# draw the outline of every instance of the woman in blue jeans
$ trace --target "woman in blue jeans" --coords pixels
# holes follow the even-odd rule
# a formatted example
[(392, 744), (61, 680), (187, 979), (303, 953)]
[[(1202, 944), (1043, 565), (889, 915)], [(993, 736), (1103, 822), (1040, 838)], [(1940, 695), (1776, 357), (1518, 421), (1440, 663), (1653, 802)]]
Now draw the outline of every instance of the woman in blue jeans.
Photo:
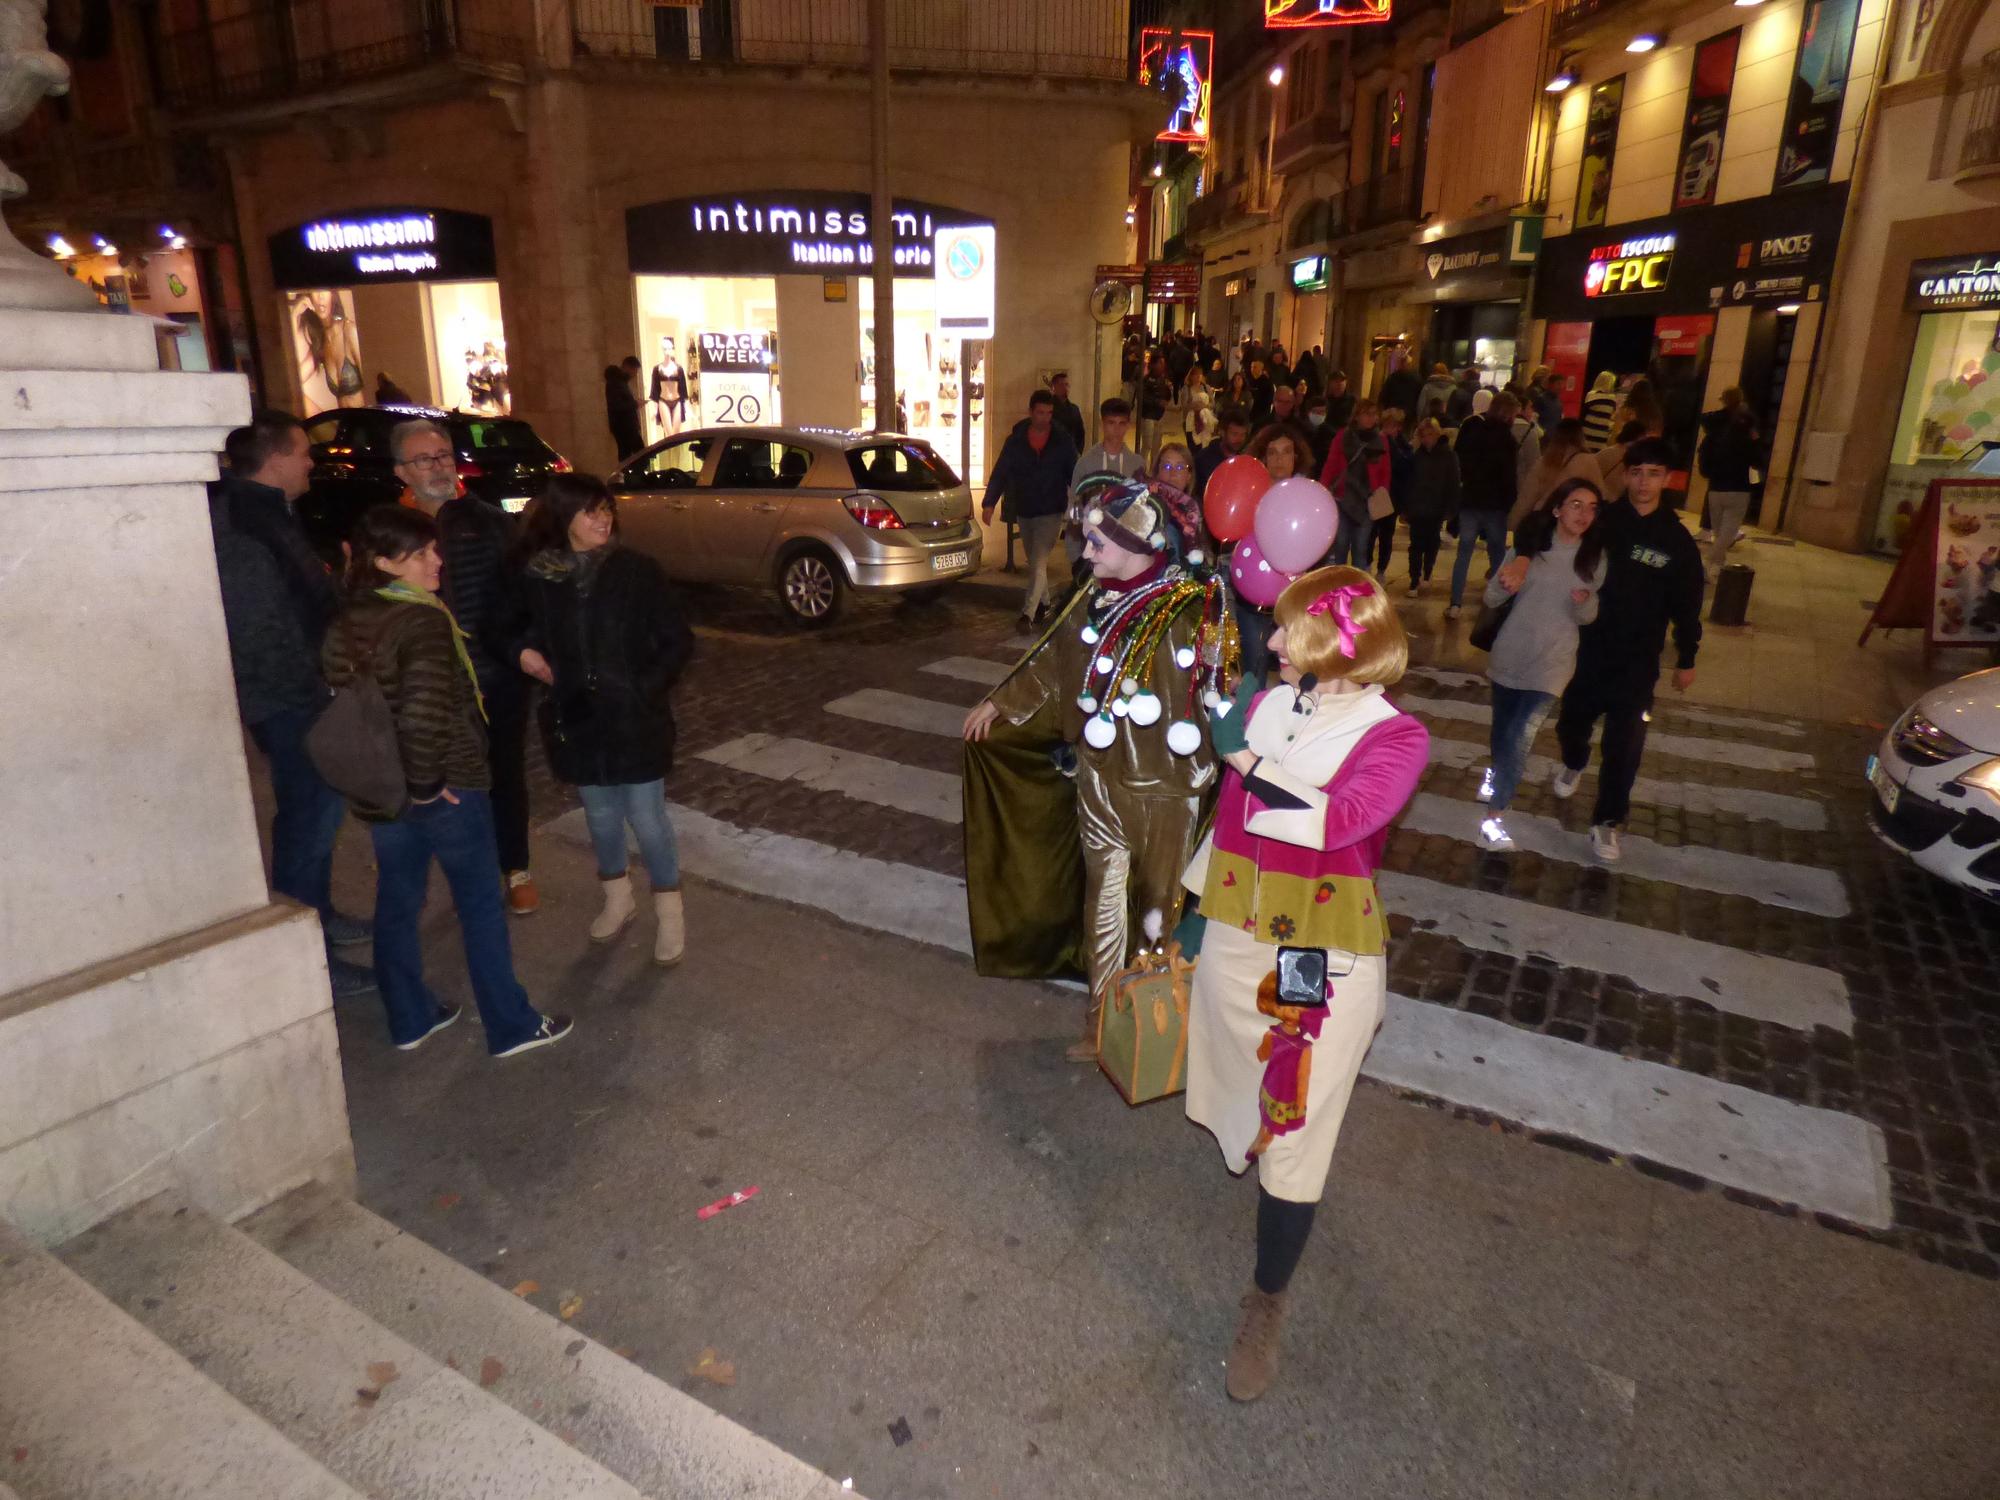
[(394, 1046), (411, 1051), (459, 1018), (461, 1007), (441, 1005), (424, 980), (419, 929), (433, 859), (442, 867), (453, 895), (472, 987), (492, 1056), (509, 1057), (562, 1039), (572, 1029), (569, 1017), (540, 1015), (515, 976), (498, 869), (483, 705), (462, 632), (437, 594), (442, 569), (435, 522), (421, 510), (388, 504), (365, 513), (352, 536), (346, 607), (330, 628), (322, 651), (327, 680), (337, 690), (365, 672), (373, 676), (391, 712), (409, 800), (398, 817), (369, 822), (378, 868), (373, 957)]
[(1589, 480), (1578, 478), (1562, 481), (1516, 531), (1516, 541), (1486, 586), (1484, 602), (1490, 609), (1514, 601), (1490, 652), (1489, 677), (1492, 685), (1491, 764), (1478, 794), (1491, 810), (1481, 823), (1480, 843), (1489, 850), (1510, 850), (1515, 846), (1502, 817), (1522, 777), (1535, 734), (1575, 669), (1579, 629), (1597, 617), (1598, 593), (1606, 573), (1605, 540), (1598, 521), (1602, 494)]
[(529, 622), (521, 668), (547, 685), (540, 717), (553, 773), (579, 789), (595, 851), (605, 904), (588, 931), (593, 941), (612, 942), (637, 915), (629, 874), (628, 827), (636, 840), (650, 880), (656, 923), (654, 959), (663, 966), (679, 962), (686, 943), (677, 849), (664, 798), (664, 778), (671, 769), (675, 727), (668, 697), (692, 650), (692, 635), (675, 593), (655, 561), (619, 546), (616, 503), (602, 481), (584, 474), (555, 475), (527, 513), (521, 544)]

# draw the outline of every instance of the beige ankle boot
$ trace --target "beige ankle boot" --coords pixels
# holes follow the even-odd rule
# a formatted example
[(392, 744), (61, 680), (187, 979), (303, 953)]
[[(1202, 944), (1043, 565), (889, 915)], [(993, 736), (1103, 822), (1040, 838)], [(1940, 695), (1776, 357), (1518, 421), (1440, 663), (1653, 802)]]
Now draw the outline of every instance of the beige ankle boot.
[(685, 933), (682, 894), (679, 890), (667, 891), (656, 891), (653, 896), (657, 926), (654, 953), (655, 962), (663, 966), (671, 966), (681, 961), (685, 946)]
[(1243, 1315), (1227, 1361), (1226, 1390), (1230, 1398), (1239, 1402), (1255, 1401), (1265, 1393), (1278, 1375), (1280, 1335), (1286, 1310), (1286, 1294), (1263, 1293), (1254, 1283), (1242, 1301)]
[(603, 880), (604, 907), (589, 929), (591, 941), (602, 943), (614, 940), (632, 920), (636, 913), (629, 875), (621, 875), (615, 878)]

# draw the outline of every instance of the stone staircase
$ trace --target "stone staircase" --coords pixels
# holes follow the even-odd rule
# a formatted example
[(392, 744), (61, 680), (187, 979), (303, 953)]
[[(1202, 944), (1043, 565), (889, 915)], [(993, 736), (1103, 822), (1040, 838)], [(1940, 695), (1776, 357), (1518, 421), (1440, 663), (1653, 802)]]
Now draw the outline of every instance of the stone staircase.
[(0, 1500), (196, 1500), (241, 1496), (269, 1500), (563, 1500), (830, 1500), (853, 1492), (334, 1192), (311, 1185), (232, 1228), (165, 1193), (124, 1211), (49, 1253), (0, 1225)]

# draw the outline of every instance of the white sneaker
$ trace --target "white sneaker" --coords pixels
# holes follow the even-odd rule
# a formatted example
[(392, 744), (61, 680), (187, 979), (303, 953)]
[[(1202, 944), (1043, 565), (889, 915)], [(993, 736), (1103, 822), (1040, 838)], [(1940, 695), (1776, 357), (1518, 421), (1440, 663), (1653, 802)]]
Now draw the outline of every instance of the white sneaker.
[(1476, 794), (1476, 800), (1481, 803), (1490, 803), (1494, 793), (1494, 773), (1492, 768), (1488, 767), (1483, 771), (1481, 784)]
[(1564, 765), (1559, 764), (1552, 778), (1551, 791), (1556, 798), (1566, 800), (1574, 794), (1583, 774), (1583, 769), (1572, 769)]
[(1462, 611), (1460, 605), (1451, 605), (1447, 607), (1446, 618), (1455, 620), (1460, 618)]
[(1598, 859), (1607, 863), (1617, 862), (1621, 857), (1619, 830), (1615, 824), (1594, 824), (1590, 831), (1590, 839), (1593, 852)]
[(1482, 820), (1480, 827), (1480, 842), (1482, 847), (1490, 851), (1510, 851), (1516, 848), (1515, 842), (1505, 828), (1502, 819), (1496, 815)]

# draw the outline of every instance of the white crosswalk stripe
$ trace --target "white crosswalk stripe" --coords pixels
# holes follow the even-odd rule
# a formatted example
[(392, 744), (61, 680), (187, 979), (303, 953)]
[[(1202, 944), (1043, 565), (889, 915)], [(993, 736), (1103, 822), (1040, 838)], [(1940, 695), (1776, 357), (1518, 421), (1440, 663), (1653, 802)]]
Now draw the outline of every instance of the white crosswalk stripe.
[(1540, 955), (1560, 965), (1621, 976), (1649, 991), (1703, 1001), (1719, 1010), (1804, 1031), (1820, 1025), (1851, 1035), (1853, 1016), (1845, 981), (1831, 970), (1467, 887), (1446, 885), (1419, 875), (1384, 869), (1376, 879), (1387, 911), (1471, 948), (1515, 956)]
[(967, 711), (965, 707), (882, 689), (863, 689), (826, 703), (826, 711), (871, 723), (944, 737), (959, 737)]
[[(1362, 1071), (1378, 1080), (1689, 1171), (1767, 1197), (1878, 1228), (1891, 1222), (1883, 1143), (1879, 1130), (1857, 1119), (1505, 1025), (1470, 1013), (1390, 995), (1387, 1020)], [(853, 924), (968, 954), (971, 948), (963, 881), (912, 866), (878, 860), (790, 835), (740, 828), (684, 806), (669, 804), (684, 868), (692, 875), (737, 890), (824, 911)], [(580, 808), (555, 819), (549, 830), (580, 845), (590, 841)]]
[(989, 687), (996, 686), (1013, 671), (1010, 665), (975, 657), (952, 656), (924, 665), (920, 670), (929, 673), (972, 682)]
[(752, 733), (699, 753), (697, 758), (770, 779), (789, 780), (863, 801), (953, 823), (962, 821), (961, 779), (958, 775), (905, 765), (891, 760), (781, 736)]
[[(1655, 713), (1714, 725), (1720, 727), (1745, 729), (1788, 737), (1803, 737), (1807, 732), (1804, 726), (1777, 719), (1728, 713), (1682, 702), (1665, 702), (1655, 704)], [(1444, 687), (1485, 691), (1490, 687), (1490, 681), (1484, 674), (1433, 666), (1411, 666), (1406, 675), (1423, 678)]]
[[(1646, 752), (1702, 762), (1732, 765), (1746, 769), (1785, 773), (1810, 772), (1816, 768), (1816, 758), (1809, 753), (1735, 741), (1679, 735), (1653, 728), (1647, 733)], [(1457, 699), (1434, 698), (1392, 690), (1389, 697), (1408, 712), (1439, 718), (1488, 725), (1491, 721), (1491, 704)]]
[[(1672, 847), (1627, 832), (1621, 837), (1622, 855), (1617, 867), (1619, 874), (1667, 882), (1689, 888), (1749, 897), (1762, 902), (1828, 917), (1844, 917), (1850, 910), (1844, 884), (1836, 872), (1699, 846)], [(1553, 819), (1509, 809), (1504, 822), (1519, 848), (1576, 865), (1596, 865), (1587, 835), (1570, 831)], [(1404, 828), (1471, 841), (1475, 838), (1483, 809), (1429, 793), (1417, 793), (1400, 821)]]
[[(1640, 776), (1635, 779), (1631, 795), (1635, 801), (1658, 807), (1671, 807), (1702, 814), (1728, 813), (1755, 821), (1769, 822), (1802, 831), (1823, 832), (1828, 826), (1824, 804), (1811, 798), (1753, 788), (1721, 786)], [(1433, 732), (1430, 743), (1431, 762), (1460, 769), (1490, 763), (1489, 747), (1484, 743), (1454, 739)], [(1555, 758), (1532, 753), (1527, 761), (1526, 781), (1543, 783), (1553, 777), (1559, 763)]]

